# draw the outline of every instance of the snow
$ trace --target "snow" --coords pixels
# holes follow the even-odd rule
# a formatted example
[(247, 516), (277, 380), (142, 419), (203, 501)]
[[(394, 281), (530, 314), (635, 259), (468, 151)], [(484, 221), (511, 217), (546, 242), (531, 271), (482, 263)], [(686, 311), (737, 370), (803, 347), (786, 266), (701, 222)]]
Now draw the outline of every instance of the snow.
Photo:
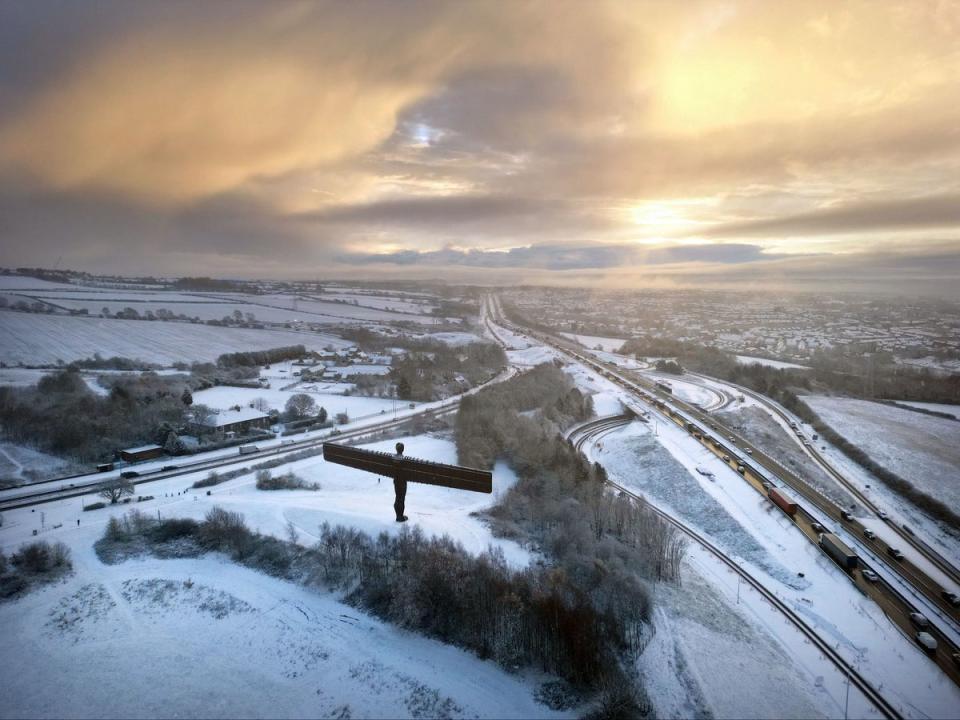
[[(816, 655), (807, 645), (804, 653), (776, 639), (782, 616), (767, 604), (757, 600), (745, 584), (740, 589), (733, 573), (698, 546), (692, 546), (683, 562), (683, 587), (659, 584), (655, 598), (657, 607), (653, 619), (654, 635), (637, 664), (649, 693), (657, 717), (808, 718), (838, 715), (835, 697), (843, 697), (842, 678), (829, 674), (834, 696), (818, 685), (811, 668), (817, 668)], [(760, 682), (743, 682), (744, 677), (757, 677)]]
[(960, 420), (960, 405), (936, 403), (905, 401), (894, 401), (899, 405), (906, 405), (912, 407), (948, 414)]
[[(596, 444), (585, 448), (590, 458), (604, 465), (613, 480), (642, 492), (649, 501), (702, 532), (796, 610), (825, 639), (889, 697), (906, 717), (949, 717), (960, 704), (960, 690), (928, 660), (909, 637), (893, 624), (876, 604), (861, 594), (840, 569), (803, 535), (789, 519), (728, 466), (672, 422), (651, 408), (651, 424), (636, 423), (604, 434)], [(820, 678), (833, 703), (832, 716), (841, 715), (846, 687), (842, 677), (799, 634), (786, 626), (783, 617), (766, 625), (804, 666), (808, 674)], [(866, 716), (871, 712), (851, 690), (851, 716)], [(592, 389), (626, 394), (601, 377)], [(746, 591), (748, 602), (766, 605), (753, 591)], [(713, 472), (713, 479), (695, 472), (698, 466)], [(748, 705), (733, 714), (740, 716), (753, 711)], [(715, 692), (730, 693), (729, 680)], [(735, 692), (740, 693), (740, 683), (734, 684)]]
[[(309, 717), (337, 715), (347, 705), (353, 717), (565, 717), (533, 701), (535, 672), (512, 674), (463, 651), (390, 626), (338, 601), (335, 596), (277, 580), (237, 565), (217, 554), (186, 560), (143, 559), (105, 567), (91, 550), (110, 516), (129, 509), (124, 505), (83, 514), (77, 499), (45, 504), (45, 529), (40, 529), (39, 514), (26, 509), (8, 511), (0, 535), (0, 545), (8, 554), (39, 529), (42, 539), (67, 542), (72, 551), (77, 573), (65, 581), (0, 605), (0, 625), (8, 630), (0, 641), (0, 663), (18, 670), (0, 678), (1, 717), (219, 717), (252, 716)], [(250, 527), (285, 538), (288, 520), (294, 524), (302, 544), (313, 541), (322, 522), (347, 524), (370, 533), (395, 532), (392, 483), (352, 469), (327, 463), (319, 456), (292, 463), (273, 472), (293, 471), (322, 485), (321, 491), (257, 491), (252, 473), (211, 488), (212, 496), (193, 490), (178, 494), (204, 473), (157, 481), (145, 487), (156, 499), (134, 505), (148, 514), (200, 518), (214, 505), (243, 513)], [(517, 479), (507, 467), (495, 466), (493, 496), (411, 483), (407, 496), (408, 525), (417, 525), (428, 535), (448, 534), (475, 553), (497, 545), (515, 568), (527, 565), (531, 553), (511, 541), (495, 539), (474, 513), (496, 501)], [(407, 455), (455, 463), (456, 449), (450, 440), (424, 435), (403, 438)], [(391, 450), (395, 439), (367, 446), (379, 450)]]
[(759, 364), (765, 366), (781, 369), (798, 369), (809, 370), (810, 367), (793, 363), (764, 358), (740, 355), (734, 356), (738, 362), (742, 364)]
[(39, 289), (43, 290), (68, 289), (74, 288), (75, 286), (66, 284), (47, 281), (25, 276), (5, 275), (0, 275), (0, 290), (12, 290), (17, 291)]
[[(344, 384), (314, 383), (303, 383), (281, 391), (270, 388), (247, 388), (227, 386), (218, 386), (193, 393), (194, 404), (203, 404), (216, 409), (225, 410), (236, 406), (247, 407), (255, 400), (263, 398), (268, 404), (270, 409), (283, 411), (288, 400), (294, 394), (305, 393), (311, 396), (319, 406), (326, 408), (331, 419), (338, 413), (345, 412), (354, 420), (375, 415), (392, 413), (395, 408), (408, 408), (409, 402), (399, 402), (393, 399), (343, 395), (341, 391), (352, 386)], [(333, 387), (339, 388), (341, 392), (328, 392)]]
[(561, 335), (578, 342), (587, 348), (592, 350), (598, 347), (603, 351), (610, 353), (614, 353), (618, 351), (626, 341), (625, 339), (567, 333), (561, 333)]
[(9, 364), (45, 365), (88, 358), (99, 352), (103, 355), (133, 358), (160, 364), (168, 364), (178, 361), (211, 361), (224, 353), (303, 344), (309, 349), (320, 350), (325, 346), (346, 347), (348, 343), (331, 335), (283, 330), (262, 330), (218, 327), (179, 322), (139, 321), (59, 316), (0, 311), (0, 360)]
[(74, 464), (65, 459), (43, 453), (34, 449), (6, 442), (0, 442), (0, 487), (6, 483), (29, 483), (52, 476), (67, 474), (75, 470)]
[(562, 716), (534, 702), (531, 682), (456, 648), (397, 629), (333, 598), (245, 569), (218, 555), (186, 560), (139, 560), (108, 567), (100, 564), (88, 547), (94, 538), (90, 532), (75, 532), (83, 541), (73, 543), (77, 573), (65, 582), (0, 607), (0, 621), (6, 629), (0, 651), (5, 666), (18, 668), (0, 680), (4, 717), (494, 717), (555, 717)]
[(822, 396), (803, 396), (804, 401), (833, 429), (869, 454), (876, 462), (906, 479), (923, 492), (939, 499), (951, 507), (960, 506), (960, 424), (953, 420), (925, 415), (885, 404), (853, 399)]

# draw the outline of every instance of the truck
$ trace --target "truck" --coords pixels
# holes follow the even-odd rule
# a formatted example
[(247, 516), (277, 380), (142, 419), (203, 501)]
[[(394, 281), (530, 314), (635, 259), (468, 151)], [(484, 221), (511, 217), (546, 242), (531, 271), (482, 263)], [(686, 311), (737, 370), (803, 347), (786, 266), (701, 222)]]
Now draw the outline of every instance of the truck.
[(819, 535), (819, 544), (822, 549), (835, 560), (840, 567), (846, 570), (851, 570), (857, 567), (858, 561), (858, 556), (835, 535), (831, 533), (824, 533)]
[(928, 632), (923, 631), (916, 633), (915, 638), (917, 642), (926, 653), (930, 655), (935, 655), (938, 647), (937, 640)]
[(239, 446), (239, 455), (246, 455), (255, 453), (259, 452), (259, 447), (252, 444)]
[(770, 500), (788, 515), (792, 517), (796, 515), (798, 508), (797, 503), (787, 495), (775, 487), (771, 487), (768, 491), (768, 496)]

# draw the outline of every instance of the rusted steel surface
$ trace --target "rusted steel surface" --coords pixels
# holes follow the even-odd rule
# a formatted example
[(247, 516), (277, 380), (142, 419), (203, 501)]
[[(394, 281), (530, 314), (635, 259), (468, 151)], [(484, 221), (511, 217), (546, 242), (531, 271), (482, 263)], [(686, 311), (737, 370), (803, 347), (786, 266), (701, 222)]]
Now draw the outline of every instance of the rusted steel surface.
[(331, 443), (323, 443), (324, 460), (386, 477), (399, 478), (408, 481), (476, 492), (492, 493), (492, 472), (459, 466), (437, 463), (394, 455), (389, 453), (367, 450)]

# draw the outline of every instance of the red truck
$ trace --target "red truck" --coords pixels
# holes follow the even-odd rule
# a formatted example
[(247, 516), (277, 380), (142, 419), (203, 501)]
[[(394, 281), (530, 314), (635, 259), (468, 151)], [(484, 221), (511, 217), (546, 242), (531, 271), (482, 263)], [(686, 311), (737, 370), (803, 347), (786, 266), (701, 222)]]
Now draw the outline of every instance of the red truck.
[(796, 515), (798, 508), (798, 504), (788, 496), (776, 488), (772, 487), (768, 491), (768, 496), (772, 502), (782, 509), (786, 514), (792, 517)]

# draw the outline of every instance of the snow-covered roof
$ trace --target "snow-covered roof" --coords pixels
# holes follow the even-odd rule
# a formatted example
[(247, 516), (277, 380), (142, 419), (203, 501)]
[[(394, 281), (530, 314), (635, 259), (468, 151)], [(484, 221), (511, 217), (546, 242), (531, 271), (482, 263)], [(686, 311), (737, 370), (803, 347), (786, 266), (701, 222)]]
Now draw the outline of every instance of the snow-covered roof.
[(154, 444), (147, 445), (124, 449), (121, 452), (133, 454), (149, 451), (162, 450), (161, 446)]
[(204, 419), (203, 425), (210, 427), (221, 427), (241, 422), (266, 418), (268, 417), (267, 413), (248, 407), (242, 407), (238, 410), (232, 409), (216, 411)]

